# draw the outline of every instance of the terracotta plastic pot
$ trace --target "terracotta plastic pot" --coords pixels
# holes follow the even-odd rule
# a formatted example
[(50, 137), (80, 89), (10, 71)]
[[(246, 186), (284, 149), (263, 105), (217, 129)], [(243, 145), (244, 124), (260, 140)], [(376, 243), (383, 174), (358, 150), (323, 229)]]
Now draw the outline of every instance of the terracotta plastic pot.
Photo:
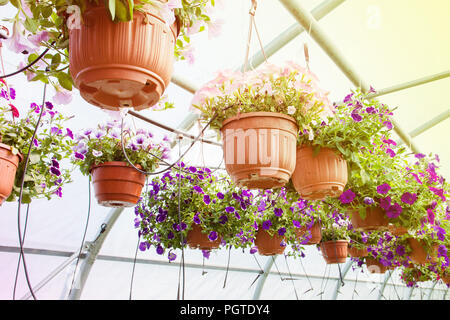
[(375, 259), (371, 258), (366, 258), (366, 265), (370, 273), (375, 273), (382, 274), (386, 272), (388, 268)]
[(311, 236), (311, 237), (306, 244), (306, 245), (310, 245), (319, 244), (322, 238), (320, 224), (317, 222), (315, 222), (310, 230), (309, 230), (305, 227), (303, 227), (299, 228), (296, 232), (297, 238), (300, 242), (304, 240), (307, 236)]
[(408, 242), (412, 250), (409, 255), (410, 259), (415, 263), (421, 265), (428, 264), (426, 263), (432, 262), (434, 262), (433, 263), (437, 261), (437, 250), (438, 246), (433, 246), (430, 253), (426, 252), (426, 248), (419, 240), (412, 238), (408, 238)]
[(169, 84), (173, 69), (174, 49), (178, 31), (177, 22), (169, 28), (156, 10), (144, 13), (135, 10), (133, 21), (113, 23), (102, 1), (99, 1), (99, 6), (89, 4), (83, 15), (83, 21), (80, 29), (71, 29), (69, 35), (69, 48), (70, 70), (75, 85), (79, 90), (82, 97), (90, 103), (101, 108), (116, 110), (125, 107), (133, 107), (137, 110), (148, 108), (156, 104)]
[(196, 224), (193, 224), (191, 229), (188, 231), (187, 238), (187, 242), (190, 248), (197, 249), (206, 250), (210, 250), (218, 248), (220, 245), (221, 241), (218, 237), (216, 240), (212, 241), (208, 238), (208, 234), (202, 232), (202, 228)]
[(348, 252), (348, 240), (337, 240), (335, 241), (327, 241), (320, 244), (321, 251), (324, 258), (327, 264), (345, 263), (347, 258)]
[(265, 230), (260, 227), (256, 233), (255, 244), (257, 246), (259, 254), (266, 256), (278, 255), (283, 253), (286, 247), (281, 245), (281, 244), (285, 237), (279, 235), (276, 233), (272, 236)]
[(298, 127), (294, 119), (284, 114), (267, 112), (250, 112), (224, 120), (221, 130), (226, 169), (233, 181), (241, 187), (267, 189), (281, 187), (288, 182), (295, 168), (296, 157), (295, 152)]
[(337, 197), (341, 195), (347, 183), (348, 175), (346, 161), (334, 151), (328, 148), (321, 148), (318, 154), (314, 156), (313, 147), (298, 147), (296, 157), (296, 166), (292, 178), (293, 185), (302, 198), (310, 200), (323, 200), (328, 196), (333, 197)]
[(386, 215), (384, 210), (378, 207), (366, 207), (366, 216), (363, 220), (357, 211), (353, 211), (351, 214), (351, 222), (354, 228), (359, 231), (368, 231), (383, 230), (387, 230), (389, 221), (388, 217)]
[(368, 254), (368, 250), (365, 248), (360, 249), (353, 247), (349, 245), (348, 250), (348, 255), (351, 257), (355, 258), (359, 258), (366, 257)]
[(112, 161), (114, 162), (106, 162), (92, 167), (91, 170), (92, 180), (97, 200), (100, 205), (108, 207), (131, 207), (136, 205), (140, 197), (141, 192), (145, 182), (145, 175), (132, 167), (128, 163)]
[(442, 280), (445, 284), (450, 284), (450, 275), (448, 274), (444, 274), (440, 276)]
[(396, 236), (400, 236), (405, 234), (408, 233), (408, 229), (404, 227), (400, 226), (392, 225), (394, 224), (389, 224), (388, 226), (388, 230), (392, 235)]
[(8, 198), (12, 191), (14, 185), (16, 172), (18, 167), (19, 162), (22, 160), (22, 155), (19, 154), (15, 155), (11, 152), (11, 147), (5, 144), (0, 143), (0, 201), (0, 205)]

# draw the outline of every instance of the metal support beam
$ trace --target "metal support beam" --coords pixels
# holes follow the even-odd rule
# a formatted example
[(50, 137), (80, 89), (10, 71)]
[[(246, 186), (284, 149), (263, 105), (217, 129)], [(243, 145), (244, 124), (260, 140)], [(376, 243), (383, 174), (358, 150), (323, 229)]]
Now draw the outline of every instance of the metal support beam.
[[(46, 277), (41, 281), (33, 288), (33, 292), (35, 293), (37, 292), (49, 282), (54, 278), (69, 265), (77, 258), (79, 252), (78, 251), (74, 253), (65, 261), (54, 270)], [(31, 293), (27, 293), (27, 294), (23, 296), (20, 300), (26, 300), (32, 297)]]
[(429, 121), (418, 127), (409, 133), (410, 137), (415, 137), (419, 135), (429, 129), (435, 126), (441, 122), (449, 118), (450, 116), (450, 109), (449, 109), (435, 117)]
[(345, 265), (343, 271), (342, 269), (341, 275), (342, 279), (340, 278), (337, 279), (336, 282), (335, 290), (332, 297), (332, 300), (336, 300), (339, 292), (339, 289), (341, 285), (341, 279), (342, 281), (344, 280), (346, 275), (350, 269), (352, 265), (352, 261), (350, 260), (348, 260)]
[(382, 300), (381, 299), (383, 296), (384, 291), (388, 281), (391, 277), (393, 272), (395, 271), (391, 270), (388, 270), (385, 275), (385, 278), (380, 288), (379, 294), (378, 296), (378, 300)]
[[(300, 1), (290, 0), (279, 0), (284, 6), (293, 16), (306, 30), (310, 30), (309, 34), (346, 76), (356, 87), (360, 87), (363, 92), (369, 92), (370, 86), (358, 73), (351, 64), (345, 57), (341, 51), (333, 42), (316, 20), (300, 3)], [(414, 153), (420, 153), (419, 149), (414, 143), (411, 138), (393, 118), (392, 120), (395, 131), (398, 135), (410, 148)]]
[(379, 90), (378, 89), (376, 93), (369, 94), (368, 96), (369, 98), (373, 98), (407, 89), (410, 88), (428, 83), (450, 77), (450, 70), (439, 73), (429, 76), (424, 77), (411, 81), (393, 86), (383, 89)]
[(253, 300), (259, 300), (263, 288), (266, 280), (274, 263), (277, 256), (269, 256), (263, 270), (264, 272), (260, 277), (257, 284), (253, 297)]
[(438, 281), (434, 281), (434, 282), (431, 288), (430, 289), (429, 295), (428, 296), (428, 300), (431, 300), (432, 296), (432, 294), (434, 291), (435, 286), (437, 285)]
[(120, 214), (125, 208), (113, 208), (110, 212), (106, 218), (104, 224), (102, 224), (102, 227), (98, 234), (97, 238), (92, 242), (86, 242), (85, 244), (87, 251), (85, 259), (83, 259), (81, 267), (77, 277), (76, 277), (74, 285), (69, 295), (68, 300), (79, 300), (82, 293), (83, 289), (92, 267), (103, 244), (106, 238)]

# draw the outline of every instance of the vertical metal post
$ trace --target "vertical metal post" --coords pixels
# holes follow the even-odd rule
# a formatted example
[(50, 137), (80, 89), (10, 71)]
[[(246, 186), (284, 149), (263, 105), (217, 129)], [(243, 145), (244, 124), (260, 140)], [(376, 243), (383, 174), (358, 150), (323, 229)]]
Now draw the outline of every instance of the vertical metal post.
[(110, 212), (106, 218), (102, 228), (99, 232), (97, 238), (92, 242), (86, 242), (87, 250), (86, 256), (83, 260), (81, 265), (80, 270), (75, 280), (74, 286), (69, 294), (68, 300), (79, 300), (81, 296), (83, 289), (92, 267), (103, 244), (106, 238), (120, 214), (125, 208), (113, 208)]
[(392, 270), (388, 270), (385, 275), (385, 278), (383, 284), (381, 285), (378, 297), (378, 301), (379, 299), (380, 301), (383, 296), (384, 291), (388, 281), (392, 275), (393, 271)]

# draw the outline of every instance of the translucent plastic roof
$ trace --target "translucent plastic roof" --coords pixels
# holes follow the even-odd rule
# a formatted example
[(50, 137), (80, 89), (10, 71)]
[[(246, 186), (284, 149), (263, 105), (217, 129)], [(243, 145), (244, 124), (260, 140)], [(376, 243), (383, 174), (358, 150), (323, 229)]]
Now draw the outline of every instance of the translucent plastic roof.
[[(349, 0), (345, 1), (295, 0), (309, 11), (325, 3), (339, 3), (336, 8), (318, 21), (335, 48), (368, 84), (379, 90), (447, 71), (447, 76), (443, 79), (379, 97), (381, 101), (392, 107), (397, 106), (395, 118), (405, 132), (409, 133), (441, 114), (448, 113), (450, 102), (446, 96), (450, 88), (450, 44), (448, 40), (450, 1), (395, 0)], [(425, 283), (413, 290), (401, 284), (398, 271), (381, 275), (371, 274), (351, 264), (327, 265), (315, 246), (308, 248), (302, 260), (281, 256), (275, 259), (232, 250), (229, 259), (227, 250), (213, 252), (208, 260), (203, 260), (201, 251), (185, 250), (185, 299), (191, 299), (412, 299), (448, 299), (446, 287), (441, 284)], [(63, 199), (37, 200), (31, 203), (25, 243), (27, 264), (32, 284), (36, 286), (50, 275), (57, 275), (36, 292), (37, 299), (67, 299), (76, 262), (73, 258), (68, 266), (57, 272), (60, 266), (79, 250), (85, 229), (88, 209), (88, 178), (75, 171), (72, 183), (65, 186)], [(153, 250), (138, 253), (135, 265), (134, 260), (138, 236), (133, 224), (134, 212), (132, 208), (123, 211), (111, 229), (88, 276), (80, 299), (129, 299), (131, 290), (131, 299), (177, 299), (180, 267), (179, 261), (170, 264)], [(195, 48), (195, 63), (191, 65), (185, 61), (175, 62), (173, 79), (195, 88), (211, 79), (219, 69), (239, 69), (244, 62), (248, 30), (250, 1), (226, 0), (219, 15), (223, 23), (220, 37), (211, 38), (204, 32), (192, 37), (191, 43)], [(355, 86), (307, 32), (303, 32), (269, 58), (273, 64), (291, 60), (305, 66), (304, 43), (309, 47), (310, 66), (333, 101), (340, 100)], [(11, 299), (18, 260), (17, 203), (5, 203), (0, 210), (0, 299)], [(282, 38), (282, 33), (298, 23), (294, 17), (280, 1), (259, 1), (255, 17), (259, 33), (265, 45)], [(449, 120), (440, 122), (413, 139), (422, 153), (434, 152), (440, 155), (443, 176), (450, 178)], [(188, 117), (192, 93), (172, 83), (166, 92), (176, 109), (160, 112), (147, 110), (140, 113), (154, 120), (175, 128)], [(74, 130), (94, 126), (109, 119), (108, 114), (84, 101), (75, 88), (72, 103), (59, 109), (64, 113), (76, 116), (70, 122)], [(43, 83), (28, 83), (22, 74), (8, 80), (19, 93), (19, 107), (27, 108), (30, 102), (42, 100)], [(186, 156), (192, 163), (219, 166), (222, 155), (220, 147), (198, 143)], [(93, 198), (86, 239), (89, 243), (98, 236), (101, 226), (115, 209), (100, 207)], [(3, 58), (7, 74), (15, 70), (22, 58), (4, 49)], [(160, 136), (173, 134), (127, 115), (127, 121), (136, 126), (151, 129)], [(29, 291), (21, 267), (16, 298), (26, 297)], [(11, 17), (16, 11), (10, 6), (0, 7), (0, 18)], [(261, 49), (254, 35), (250, 48), (250, 57)], [(189, 129), (194, 135), (199, 130), (195, 122)], [(177, 159), (177, 147), (172, 150), (172, 159)], [(259, 273), (265, 269), (268, 273), (267, 279)], [(182, 152), (188, 143), (181, 143)]]

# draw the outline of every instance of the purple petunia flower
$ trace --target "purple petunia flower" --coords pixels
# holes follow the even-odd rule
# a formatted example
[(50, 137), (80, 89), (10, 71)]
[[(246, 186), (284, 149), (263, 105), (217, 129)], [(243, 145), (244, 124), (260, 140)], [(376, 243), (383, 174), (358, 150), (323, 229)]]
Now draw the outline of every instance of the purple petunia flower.
[(391, 122), (390, 121), (386, 121), (382, 123), (390, 130), (394, 129), (393, 128), (393, 126)]
[(286, 234), (286, 228), (284, 227), (282, 227), (278, 229), (278, 233), (280, 236), (284, 236), (285, 232)]
[(366, 108), (366, 112), (369, 114), (373, 114), (376, 113), (376, 109), (374, 107), (370, 106)]
[(280, 208), (275, 208), (274, 211), (275, 216), (281, 217), (283, 213), (283, 210)]
[(219, 222), (220, 224), (224, 224), (228, 221), (228, 217), (225, 215), (223, 215), (219, 217)]
[(258, 251), (257, 247), (253, 247), (251, 248), (250, 249), (250, 254), (253, 254), (257, 252)]
[(347, 204), (352, 202), (356, 196), (356, 194), (350, 189), (348, 189), (339, 196), (339, 200), (344, 204)]
[(236, 210), (234, 209), (236, 208), (229, 206), (225, 208), (225, 211), (228, 213), (232, 213)]
[(391, 158), (395, 157), (396, 154), (395, 151), (391, 150), (393, 149), (388, 148), (386, 151), (386, 152)]
[(352, 119), (356, 122), (358, 122), (362, 121), (362, 116), (355, 112), (352, 112), (351, 115)]
[(385, 183), (384, 184), (377, 186), (377, 192), (380, 194), (387, 194), (388, 192), (391, 188), (389, 184)]
[(209, 240), (211, 241), (215, 241), (218, 237), (218, 235), (216, 231), (211, 231), (208, 236)]
[(240, 220), (241, 218), (241, 217), (237, 211), (235, 211), (234, 214), (236, 218), (236, 219)]
[(199, 214), (198, 213), (194, 215), (193, 220), (194, 223), (199, 224), (201, 223), (201, 221), (199, 217)]
[(206, 194), (206, 195), (203, 196), (203, 200), (206, 205), (209, 205), (211, 201), (210, 196)]
[(16, 96), (16, 92), (14, 88), (10, 88), (10, 97), (13, 101), (14, 100)]
[(204, 193), (204, 192), (201, 187), (200, 187), (196, 185), (196, 186), (193, 187), (194, 190), (199, 193)]
[(51, 173), (57, 176), (60, 176), (61, 174), (60, 170), (55, 167), (51, 167), (50, 170)]
[(160, 245), (158, 245), (156, 249), (157, 254), (162, 255), (164, 252), (164, 248)]
[(204, 258), (209, 259), (210, 255), (210, 251), (208, 250), (202, 250), (202, 254)]
[(148, 249), (149, 248), (149, 244), (146, 242), (141, 242), (139, 245), (139, 249), (140, 251), (144, 251)]
[(299, 221), (295, 220), (292, 221), (293, 225), (297, 228), (300, 228), (301, 227), (301, 223)]
[(374, 202), (374, 200), (373, 199), (369, 197), (365, 197), (363, 201), (364, 203), (368, 205), (372, 205)]
[(171, 252), (169, 252), (168, 256), (168, 260), (170, 261), (174, 261), (176, 258), (177, 257), (175, 253)]
[(344, 99), (343, 102), (346, 103), (351, 101), (354, 94), (355, 93), (350, 93), (352, 94), (348, 94)]
[(405, 252), (405, 247), (402, 245), (398, 245), (396, 248), (396, 253), (398, 256), (402, 256), (404, 255), (406, 251)]
[(59, 168), (59, 162), (55, 159), (50, 160), (52, 161), (52, 166), (56, 168)]
[(420, 159), (427, 157), (426, 156), (426, 155), (421, 153), (417, 153), (416, 155), (415, 153), (415, 158)]
[(194, 173), (198, 170), (194, 167), (192, 165), (190, 168), (189, 166), (189, 171), (192, 173)]
[(402, 195), (401, 200), (402, 202), (408, 204), (412, 205), (416, 202), (417, 198), (417, 195), (415, 194), (411, 194), (410, 192), (406, 192)]
[(59, 197), (61, 198), (62, 196), (62, 188), (61, 187), (57, 187), (59, 188), (53, 193), (55, 194)]
[(269, 230), (272, 224), (273, 223), (269, 220), (267, 220), (262, 223), (262, 228), (265, 230)]
[(169, 231), (167, 235), (167, 239), (169, 239), (169, 240), (174, 238), (175, 236), (173, 232), (171, 231)]
[(219, 192), (216, 194), (219, 199), (224, 199), (224, 194), (220, 192)]
[(427, 217), (430, 224), (434, 224), (435, 222), (435, 215), (434, 211), (430, 208), (428, 208), (427, 211)]
[(402, 212), (402, 208), (398, 203), (394, 203), (396, 204), (391, 205), (387, 211), (386, 209), (386, 215), (390, 218), (397, 218)]
[(50, 110), (52, 110), (54, 106), (53, 105), (51, 102), (46, 101), (45, 104), (46, 107)]

